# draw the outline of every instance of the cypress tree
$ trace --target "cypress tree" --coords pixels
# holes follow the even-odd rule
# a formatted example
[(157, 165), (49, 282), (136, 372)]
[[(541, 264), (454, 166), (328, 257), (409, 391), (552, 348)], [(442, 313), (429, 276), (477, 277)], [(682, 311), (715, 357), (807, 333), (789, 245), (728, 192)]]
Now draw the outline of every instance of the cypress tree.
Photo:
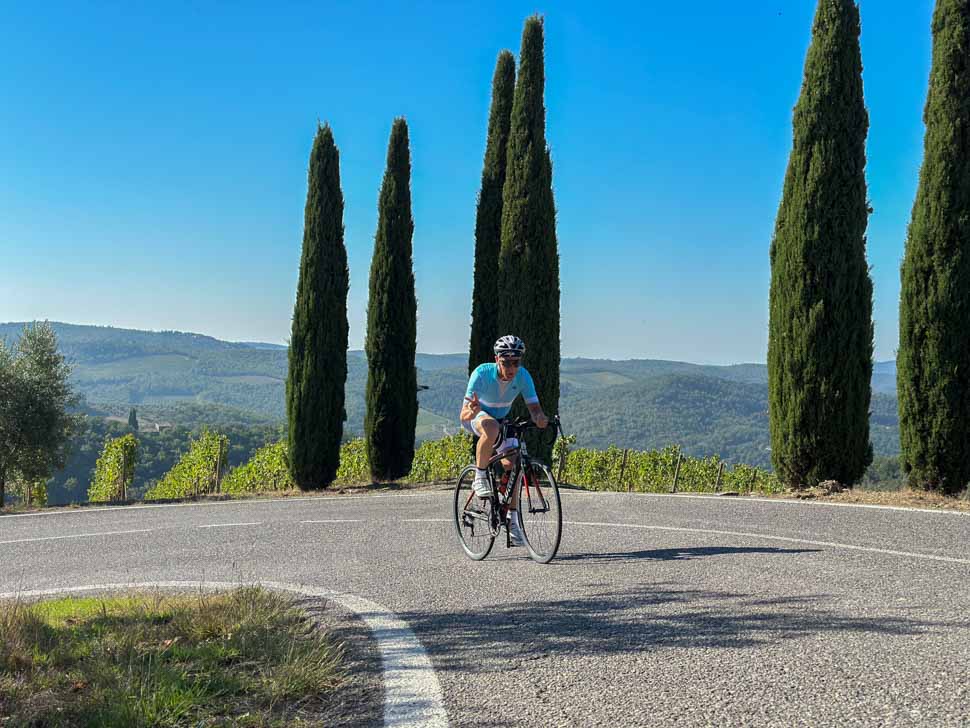
[(346, 306), (349, 281), (343, 222), (344, 201), (340, 185), (339, 156), (330, 125), (318, 126), (309, 162), (303, 245), (290, 342), (286, 397), (288, 424), (288, 460), (291, 476), (301, 489), (319, 489), (327, 487), (335, 478), (339, 463), (340, 446), (346, 417), (344, 388), (347, 374), (348, 323)]
[(366, 391), (365, 438), (371, 474), (375, 481), (393, 480), (409, 474), (413, 462), (418, 404), (415, 362), (417, 310), (412, 260), (413, 221), (411, 212), (409, 135), (406, 120), (398, 117), (393, 123), (387, 155), (387, 163), (379, 198), (379, 218), (370, 272), (366, 348), (368, 375)]
[[(550, 416), (558, 411), (560, 375), (559, 261), (555, 225), (555, 207), (552, 186), (552, 163), (545, 136), (543, 19), (537, 15), (526, 20), (523, 34), (511, 118), (503, 199), (501, 245), (499, 261), (499, 335), (514, 334), (523, 339), (527, 348), (524, 363), (533, 377), (542, 408)], [(534, 436), (529, 441), (530, 452), (549, 462), (552, 448), (540, 445), (541, 438)], [(523, 416), (528, 412), (519, 400), (512, 414)]]
[(793, 115), (793, 143), (770, 251), (771, 271), (768, 358), (770, 432), (773, 464), (779, 477), (790, 486), (804, 488), (827, 478), (851, 485), (861, 478), (872, 458), (869, 430), (873, 336), (872, 313), (872, 286), (866, 261), (867, 194), (865, 176), (865, 141), (869, 123), (863, 96), (859, 10), (854, 0), (819, 0), (799, 98)]
[(897, 381), (902, 459), (911, 487), (940, 490), (953, 495), (970, 481), (970, 312), (970, 55), (970, 4), (965, 0), (938, 0), (932, 20), (933, 50), (928, 95), (924, 112), (925, 131), (924, 156), (901, 269), (900, 336), (897, 364)]
[(493, 345), (500, 334), (498, 330), (498, 261), (501, 242), (502, 200), (506, 169), (506, 159), (515, 81), (515, 62), (511, 53), (503, 49), (498, 57), (493, 78), (491, 107), (488, 125), (488, 134), (477, 210), (475, 236), (475, 261), (468, 373), (482, 363), (494, 360)]
[(131, 408), (129, 413), (128, 422), (128, 428), (136, 432), (139, 430), (139, 426), (136, 412), (136, 408)]

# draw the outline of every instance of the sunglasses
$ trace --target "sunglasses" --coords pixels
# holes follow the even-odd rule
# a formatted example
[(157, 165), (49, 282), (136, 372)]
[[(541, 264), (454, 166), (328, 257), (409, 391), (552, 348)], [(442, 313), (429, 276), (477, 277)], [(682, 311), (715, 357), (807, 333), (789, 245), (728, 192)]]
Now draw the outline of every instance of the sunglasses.
[(518, 367), (521, 363), (521, 358), (505, 357), (500, 357), (501, 362), (507, 365)]

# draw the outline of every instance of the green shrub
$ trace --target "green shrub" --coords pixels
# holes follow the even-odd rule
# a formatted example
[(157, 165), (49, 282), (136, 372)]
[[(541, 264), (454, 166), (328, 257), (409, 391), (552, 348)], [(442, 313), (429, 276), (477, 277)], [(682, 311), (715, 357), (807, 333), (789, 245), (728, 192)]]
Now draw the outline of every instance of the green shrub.
[[(720, 457), (695, 458), (682, 455), (678, 446), (651, 451), (628, 450), (625, 468), (622, 450), (614, 446), (601, 450), (582, 448), (570, 451), (557, 444), (553, 465), (554, 473), (559, 476), (561, 459), (565, 456), (566, 461), (561, 480), (570, 484), (600, 491), (670, 492), (679, 456), (681, 460), (677, 491), (714, 492), (719, 471), (724, 463), (720, 489), (744, 492), (779, 492), (783, 488), (774, 474), (742, 463), (729, 468)], [(416, 451), (411, 470), (400, 482), (413, 484), (454, 480), (470, 461), (471, 437), (462, 433), (423, 443)], [(288, 476), (286, 462), (286, 442), (281, 442), (261, 448), (247, 464), (234, 470), (223, 483), (222, 490), (230, 493), (281, 490), (297, 487)], [(364, 438), (358, 438), (342, 444), (340, 455), (340, 464), (334, 484), (338, 486), (364, 485), (372, 482)]]
[(279, 442), (261, 447), (248, 462), (232, 470), (221, 484), (221, 491), (228, 493), (237, 493), (263, 491), (274, 491), (296, 489), (297, 487), (290, 474), (287, 461), (287, 442)]
[(191, 441), (189, 451), (163, 478), (160, 483), (145, 494), (146, 500), (184, 497), (217, 491), (225, 466), (230, 443), (226, 436), (203, 429), (199, 437)]
[(344, 444), (341, 448), (339, 465), (334, 483), (336, 485), (360, 484), (372, 482), (367, 459), (366, 446), (364, 438), (356, 438)]
[[(455, 479), (465, 465), (469, 464), (469, 455), (471, 438), (463, 433), (435, 440), (427, 441), (416, 449), (410, 473), (400, 482), (417, 483)], [(334, 484), (339, 485), (358, 485), (372, 482), (364, 438), (358, 438), (346, 443), (341, 447), (340, 464)]]
[(419, 483), (456, 479), (461, 470), (470, 462), (469, 456), (471, 439), (468, 435), (461, 433), (436, 440), (424, 442), (416, 451), (411, 470), (404, 482)]
[[(679, 491), (702, 492), (714, 492), (718, 474), (723, 462), (719, 456), (700, 458), (682, 456), (677, 446), (670, 446), (661, 450), (647, 451), (628, 450), (623, 466), (623, 450), (611, 445), (606, 451), (581, 448), (568, 453), (561, 481), (589, 489), (602, 491), (631, 490), (638, 492), (671, 492), (679, 456), (682, 457), (676, 486)], [(738, 464), (729, 470), (726, 466), (721, 478), (721, 490), (776, 492), (782, 489), (774, 475), (748, 465)]]
[(46, 506), (48, 501), (47, 486), (47, 481), (43, 479), (34, 481), (18, 479), (9, 483), (9, 489), (8, 494), (20, 502), (24, 505), (42, 507)]
[(739, 492), (750, 492), (754, 491), (771, 493), (784, 491), (784, 487), (775, 474), (760, 469), (750, 465), (738, 464), (730, 471), (725, 472), (724, 479), (724, 490), (735, 490)]
[(132, 433), (123, 436), (106, 440), (101, 454), (96, 463), (94, 480), (88, 489), (88, 500), (92, 502), (108, 502), (123, 499), (132, 484), (138, 456), (138, 441)]

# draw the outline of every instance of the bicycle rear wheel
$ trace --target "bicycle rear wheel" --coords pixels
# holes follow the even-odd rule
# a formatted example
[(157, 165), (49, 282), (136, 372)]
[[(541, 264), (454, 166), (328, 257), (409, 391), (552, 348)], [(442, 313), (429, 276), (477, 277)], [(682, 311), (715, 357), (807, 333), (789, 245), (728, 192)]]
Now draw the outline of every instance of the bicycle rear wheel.
[(532, 559), (540, 563), (548, 563), (557, 553), (561, 538), (562, 526), (561, 501), (557, 485), (550, 469), (538, 462), (530, 462), (522, 470), (517, 482), (518, 494), (518, 510), (527, 548)]
[(491, 500), (484, 500), (476, 496), (473, 487), (475, 468), (469, 465), (460, 475), (454, 491), (454, 521), (459, 542), (468, 557), (474, 560), (482, 560), (487, 556), (493, 546), (495, 535), (493, 528), (493, 506)]

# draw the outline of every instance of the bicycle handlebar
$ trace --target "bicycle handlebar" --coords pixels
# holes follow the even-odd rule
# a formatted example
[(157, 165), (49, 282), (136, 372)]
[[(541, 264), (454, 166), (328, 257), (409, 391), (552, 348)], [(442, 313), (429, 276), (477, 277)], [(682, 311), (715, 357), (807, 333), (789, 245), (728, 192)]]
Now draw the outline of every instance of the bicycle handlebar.
[[(509, 420), (502, 420), (501, 424), (502, 428), (503, 439), (511, 435), (517, 437), (530, 430), (540, 430), (547, 429), (551, 424), (553, 427), (553, 431), (559, 435), (565, 436), (561, 424), (560, 416), (557, 414), (548, 418), (549, 423), (546, 428), (540, 428), (529, 418), (520, 418)], [(555, 439), (556, 435), (554, 435), (553, 440)]]

